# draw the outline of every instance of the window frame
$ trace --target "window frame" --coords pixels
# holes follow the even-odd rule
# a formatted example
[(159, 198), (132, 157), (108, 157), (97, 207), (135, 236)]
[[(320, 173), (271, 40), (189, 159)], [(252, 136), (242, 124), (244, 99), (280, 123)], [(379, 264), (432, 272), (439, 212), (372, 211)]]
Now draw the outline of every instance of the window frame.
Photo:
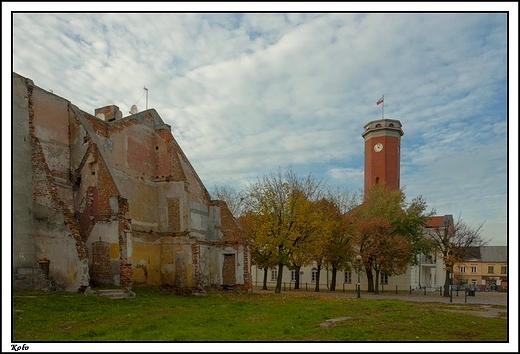
[(344, 283), (352, 284), (352, 272), (350, 271), (345, 271), (344, 276)]
[(311, 282), (316, 282), (318, 270), (317, 268), (312, 268), (311, 273)]

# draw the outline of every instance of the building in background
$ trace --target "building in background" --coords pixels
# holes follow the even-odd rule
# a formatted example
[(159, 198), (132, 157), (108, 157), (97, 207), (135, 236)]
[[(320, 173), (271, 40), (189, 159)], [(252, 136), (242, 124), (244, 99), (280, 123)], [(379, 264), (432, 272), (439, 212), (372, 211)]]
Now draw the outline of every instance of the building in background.
[[(404, 134), (401, 121), (392, 119), (379, 119), (367, 123), (362, 134), (364, 141), (364, 189), (365, 193), (376, 184), (385, 182), (390, 189), (400, 189), (400, 168), (401, 138)], [(417, 265), (409, 266), (404, 274), (395, 276), (389, 276), (384, 273), (380, 275), (380, 289), (404, 290), (428, 288), (432, 290), (444, 285), (445, 275), (443, 259), (434, 254), (420, 255)], [(337, 289), (356, 290), (357, 278), (357, 266), (353, 263), (351, 271), (337, 271)], [(428, 219), (424, 228), (424, 234), (427, 235), (436, 228), (440, 228), (446, 225), (453, 225), (453, 215), (434, 216)], [(300, 276), (301, 288), (314, 288), (317, 268), (312, 266), (300, 268)], [(264, 271), (253, 266), (252, 269), (253, 285), (262, 286)], [(284, 269), (283, 279), (287, 289), (292, 286), (296, 276), (293, 270)], [(328, 289), (330, 282), (329, 270), (323, 268), (320, 280), (322, 289)], [(276, 283), (277, 269), (269, 269), (267, 281), (273, 287)], [(367, 288), (366, 277), (362, 271), (360, 277), (362, 290)]]
[(69, 101), (35, 86), (31, 80), (14, 73), (12, 77), (13, 101), (12, 131), (13, 141), (13, 207), (12, 264), (14, 289), (44, 289), (52, 287), (74, 291), (81, 290), (91, 285), (119, 285), (127, 289), (137, 284), (169, 286), (183, 293), (212, 286), (246, 290), (251, 289), (250, 259), (247, 245), (243, 239), (241, 229), (224, 202), (212, 199), (201, 180), (171, 133), (171, 129), (152, 108), (139, 112), (134, 106), (127, 117), (114, 105), (96, 108), (93, 115), (81, 110)]
[(473, 247), (468, 257), (462, 262), (456, 264), (454, 271), (454, 283), (463, 287), (477, 288), (480, 291), (507, 291), (508, 277), (508, 259), (507, 246), (484, 246), (480, 247)]

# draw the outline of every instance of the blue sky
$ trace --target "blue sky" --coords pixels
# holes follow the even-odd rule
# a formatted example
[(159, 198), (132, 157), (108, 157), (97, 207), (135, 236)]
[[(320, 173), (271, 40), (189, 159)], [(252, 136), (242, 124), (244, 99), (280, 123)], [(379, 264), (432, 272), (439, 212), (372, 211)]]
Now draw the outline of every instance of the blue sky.
[[(382, 116), (376, 101), (385, 94), (384, 117), (401, 120), (405, 134), (401, 144), (401, 183), (409, 200), (421, 194), (438, 215), (453, 214), (475, 227), (484, 222), (482, 235), (496, 245), (507, 245), (508, 181), (508, 142), (517, 142), (518, 52), (515, 44), (508, 56), (508, 44), (517, 43), (518, 24), (517, 7), (503, 3), (456, 3), (449, 8), (407, 3), (406, 11), (512, 11), (509, 32), (505, 13), (365, 13), (372, 6), (331, 4), (272, 5), (257, 10), (291, 12), (253, 13), (254, 5), (204, 5), (208, 12), (244, 9), (244, 13), (61, 13), (14, 13), (11, 28), (4, 28), (4, 40), (12, 32), (12, 68), (3, 54), (3, 74), (14, 71), (33, 80), (35, 84), (69, 100), (83, 110), (93, 113), (95, 108), (115, 103), (126, 114), (135, 103), (141, 111), (145, 106), (144, 85), (148, 88), (148, 107), (156, 110), (167, 124), (208, 189), (217, 184), (244, 186), (271, 171), (291, 165), (302, 175), (310, 173), (332, 185), (356, 191), (363, 189), (363, 125)], [(510, 150), (511, 206), (517, 216), (517, 144)], [(147, 11), (200, 11), (197, 7), (183, 8), (149, 3)], [(92, 9), (81, 3), (69, 5), (59, 10), (87, 11)], [(120, 4), (107, 3), (100, 11), (121, 10)], [(380, 11), (400, 10), (390, 3), (377, 5)], [(510, 244), (517, 241), (518, 229), (516, 219), (512, 229)], [(48, 11), (47, 6), (34, 4), (34, 10)], [(508, 73), (511, 104), (508, 119)], [(4, 82), (4, 99), (11, 83)], [(3, 11), (4, 26), (10, 20)], [(314, 12), (300, 13), (301, 9)]]

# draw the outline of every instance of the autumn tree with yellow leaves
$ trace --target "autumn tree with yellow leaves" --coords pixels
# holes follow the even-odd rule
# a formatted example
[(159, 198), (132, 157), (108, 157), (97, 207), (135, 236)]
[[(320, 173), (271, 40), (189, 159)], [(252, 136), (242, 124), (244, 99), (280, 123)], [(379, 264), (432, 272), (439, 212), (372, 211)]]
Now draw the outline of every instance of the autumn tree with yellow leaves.
[(290, 264), (291, 258), (303, 243), (309, 238), (311, 234), (308, 216), (312, 214), (312, 201), (316, 200), (321, 190), (321, 183), (311, 175), (302, 178), (297, 176), (292, 167), (288, 167), (284, 173), (279, 169), (277, 173), (272, 172), (248, 187), (247, 194), (246, 220), (248, 220), (249, 237), (253, 237), (256, 247), (262, 247), (264, 254), (270, 253), (269, 262), (276, 264), (278, 268), (277, 280), (275, 289), (275, 293), (281, 293), (283, 270), (284, 266)]

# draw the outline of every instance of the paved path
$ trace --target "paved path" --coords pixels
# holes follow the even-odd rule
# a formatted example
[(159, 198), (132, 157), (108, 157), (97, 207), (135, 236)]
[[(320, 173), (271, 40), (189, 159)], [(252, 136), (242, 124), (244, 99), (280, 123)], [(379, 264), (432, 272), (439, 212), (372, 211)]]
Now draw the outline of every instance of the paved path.
[[(433, 291), (429, 291), (419, 290), (412, 290), (412, 295), (408, 292), (401, 292), (395, 295), (395, 292), (385, 291), (381, 294), (376, 295), (372, 293), (361, 292), (361, 298), (378, 299), (383, 299), (387, 298), (398, 299), (409, 301), (438, 302), (445, 303), (450, 303), (450, 298), (441, 296), (439, 290)], [(458, 297), (454, 291), (451, 303), (463, 304), (465, 303), (472, 304), (501, 305), (507, 306), (508, 302), (508, 298), (507, 293), (489, 292), (476, 292), (475, 297), (467, 296), (466, 299), (463, 291), (459, 291)], [(358, 297), (355, 292), (342, 292), (341, 290), (333, 292), (326, 290), (318, 292), (301, 290), (289, 290), (282, 291), (281, 295), (331, 296), (339, 297), (352, 298)], [(274, 293), (274, 289), (262, 290), (256, 288), (252, 291), (255, 293)]]

